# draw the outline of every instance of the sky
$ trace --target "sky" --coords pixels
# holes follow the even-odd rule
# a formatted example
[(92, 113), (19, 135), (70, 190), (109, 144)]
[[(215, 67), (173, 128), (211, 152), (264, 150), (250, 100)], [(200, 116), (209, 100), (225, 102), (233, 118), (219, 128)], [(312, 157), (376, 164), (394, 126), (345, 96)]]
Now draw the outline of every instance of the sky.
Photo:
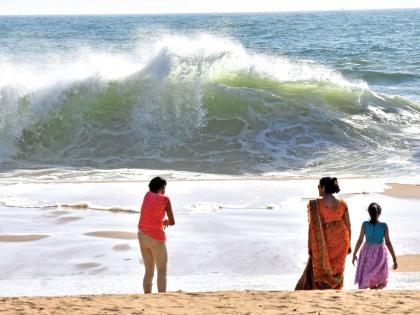
[(0, 15), (34, 15), (67, 14), (141, 14), (164, 13), (198, 13), (221, 12), (260, 12), (293, 11), (332, 10), (352, 10), (375, 9), (404, 8), (420, 8), (420, 0), (325, 0), (0, 0)]

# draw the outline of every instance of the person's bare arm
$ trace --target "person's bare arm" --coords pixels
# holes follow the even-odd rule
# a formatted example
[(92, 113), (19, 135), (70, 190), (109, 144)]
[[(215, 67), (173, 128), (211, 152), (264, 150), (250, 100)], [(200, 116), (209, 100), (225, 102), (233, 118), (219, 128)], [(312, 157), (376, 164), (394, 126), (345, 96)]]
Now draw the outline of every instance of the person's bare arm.
[(171, 203), (168, 199), (168, 203), (165, 210), (168, 219), (166, 220), (164, 220), (164, 226), (166, 229), (166, 227), (175, 225), (175, 221), (174, 216), (172, 209)]
[(351, 224), (348, 209), (346, 205), (346, 209), (343, 215), (343, 218), (346, 225), (348, 229), (349, 237), (350, 246), (349, 249), (348, 254), (352, 253), (351, 252)]
[(385, 243), (389, 251), (390, 252), (393, 259), (393, 268), (394, 270), (398, 268), (397, 260), (396, 257), (389, 235), (389, 230), (387, 225), (386, 224), (385, 231)]
[(364, 229), (364, 225), (362, 224), (360, 232), (359, 237), (356, 244), (353, 255), (352, 263), (354, 266), (356, 259), (357, 261), (357, 254), (359, 249), (362, 244), (364, 237), (365, 233)]

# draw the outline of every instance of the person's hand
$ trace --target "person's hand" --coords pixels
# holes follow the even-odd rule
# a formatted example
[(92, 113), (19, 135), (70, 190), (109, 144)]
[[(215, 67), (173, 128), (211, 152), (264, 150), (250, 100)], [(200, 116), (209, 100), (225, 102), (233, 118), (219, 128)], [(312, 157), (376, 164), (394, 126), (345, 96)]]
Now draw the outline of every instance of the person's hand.
[(351, 247), (349, 247), (348, 252), (347, 254), (351, 254), (352, 250)]
[(394, 260), (393, 264), (393, 268), (392, 266), (393, 270), (396, 270), (398, 267), (397, 261), (395, 260)]
[(355, 264), (355, 263), (357, 260), (357, 255), (353, 254), (352, 263), (354, 266)]
[(163, 228), (165, 229), (169, 226), (169, 222), (168, 219), (165, 219), (163, 222)]

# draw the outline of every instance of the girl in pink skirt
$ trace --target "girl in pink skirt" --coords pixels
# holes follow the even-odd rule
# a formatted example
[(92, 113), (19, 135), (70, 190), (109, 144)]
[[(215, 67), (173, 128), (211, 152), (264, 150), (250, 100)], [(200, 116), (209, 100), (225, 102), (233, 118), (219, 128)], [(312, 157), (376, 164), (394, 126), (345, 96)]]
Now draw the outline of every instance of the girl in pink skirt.
[[(393, 270), (397, 269), (398, 265), (393, 247), (389, 237), (389, 230), (387, 224), (379, 221), (379, 217), (382, 211), (380, 205), (376, 203), (373, 203), (369, 205), (368, 211), (370, 216), (370, 221), (366, 221), (362, 224), (359, 238), (357, 242), (353, 256), (352, 262), (354, 266), (356, 260), (358, 260), (355, 281), (358, 285), (359, 289), (382, 289), (387, 285), (388, 275), (388, 259), (386, 247), (387, 247), (393, 258)], [(359, 259), (357, 259), (357, 253), (362, 243), (365, 236), (366, 236), (366, 241), (361, 250)]]

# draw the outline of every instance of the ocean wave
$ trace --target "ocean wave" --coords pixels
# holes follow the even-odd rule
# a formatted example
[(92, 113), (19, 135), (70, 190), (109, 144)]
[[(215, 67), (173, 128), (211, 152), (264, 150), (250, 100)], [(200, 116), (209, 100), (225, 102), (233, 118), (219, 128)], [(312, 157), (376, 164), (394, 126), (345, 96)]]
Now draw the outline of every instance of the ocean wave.
[(6, 69), (10, 76), (3, 76), (0, 82), (0, 158), (4, 165), (44, 165), (87, 166), (105, 168), (123, 167), (149, 169), (170, 169), (218, 173), (247, 173), (305, 169), (309, 171), (321, 167), (332, 169), (349, 168), (360, 169), (362, 164), (374, 169), (383, 159), (395, 156), (410, 161), (416, 157), (420, 120), (419, 104), (403, 97), (374, 94), (363, 81), (353, 82), (346, 79), (339, 73), (316, 63), (253, 53), (249, 52), (236, 41), (205, 35), (191, 37), (168, 35), (161, 38), (147, 50), (141, 50), (142, 57), (88, 53), (71, 62), (47, 65), (43, 69), (27, 65), (1, 64), (0, 69)]
[(412, 81), (420, 79), (420, 77), (416, 75), (409, 73), (394, 72), (372, 71), (358, 71), (364, 80), (372, 84), (398, 84), (403, 83), (408, 81)]

